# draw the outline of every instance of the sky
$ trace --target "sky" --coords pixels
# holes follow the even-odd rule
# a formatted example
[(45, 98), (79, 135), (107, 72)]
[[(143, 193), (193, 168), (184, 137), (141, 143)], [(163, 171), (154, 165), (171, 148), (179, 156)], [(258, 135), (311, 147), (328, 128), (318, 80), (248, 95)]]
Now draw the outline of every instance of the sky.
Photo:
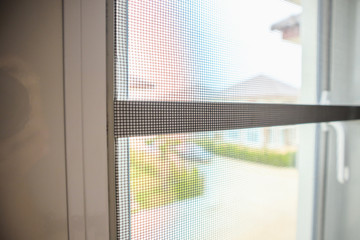
[(129, 2), (128, 26), (129, 30), (128, 44), (129, 58), (129, 73), (130, 79), (139, 79), (155, 83), (159, 92), (153, 92), (148, 97), (154, 99), (156, 95), (167, 94), (178, 91), (177, 96), (181, 95), (181, 89), (186, 87), (186, 82), (190, 82), (191, 86), (203, 94), (212, 94), (227, 88), (242, 81), (261, 75), (265, 75), (299, 88), (301, 84), (301, 46), (282, 39), (281, 32), (271, 30), (271, 26), (279, 21), (301, 12), (301, 7), (284, 0), (198, 0), (138, 1), (134, 0)]
[[(260, 74), (263, 74), (297, 87), (301, 86), (301, 46), (297, 44), (286, 41), (282, 39), (281, 31), (271, 31), (271, 25), (292, 15), (295, 15), (301, 12), (301, 7), (283, 0), (216, 0), (210, 2), (214, 3), (211, 15), (207, 13), (202, 13), (202, 19), (211, 22), (214, 35), (222, 36), (226, 36), (225, 42), (229, 49), (222, 53), (227, 60), (229, 65), (227, 75), (232, 77), (222, 81), (209, 81), (207, 87), (218, 88), (224, 88), (243, 80), (245, 80)], [(213, 16), (217, 16), (214, 21)]]

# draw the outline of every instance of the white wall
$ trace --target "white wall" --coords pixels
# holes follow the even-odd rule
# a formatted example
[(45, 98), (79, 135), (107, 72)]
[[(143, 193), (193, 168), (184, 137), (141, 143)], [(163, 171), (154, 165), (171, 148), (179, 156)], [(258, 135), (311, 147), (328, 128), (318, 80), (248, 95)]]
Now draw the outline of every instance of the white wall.
[[(14, 129), (10, 133), (0, 136), (0, 239), (67, 239), (68, 234), (67, 223), (66, 180), (64, 125), (63, 69), (62, 26), (62, 1), (33, 0), (35, 1), (20, 0), (14, 1), (8, 0), (0, 2), (0, 70), (2, 74), (0, 81), (0, 88), (2, 92), (0, 99), (0, 118), (7, 123), (0, 126), (2, 134), (4, 129)], [(17, 92), (20, 87), (10, 86), (16, 82), (26, 90)], [(21, 120), (24, 124), (17, 128), (13, 128)], [(18, 109), (21, 114), (13, 115)]]

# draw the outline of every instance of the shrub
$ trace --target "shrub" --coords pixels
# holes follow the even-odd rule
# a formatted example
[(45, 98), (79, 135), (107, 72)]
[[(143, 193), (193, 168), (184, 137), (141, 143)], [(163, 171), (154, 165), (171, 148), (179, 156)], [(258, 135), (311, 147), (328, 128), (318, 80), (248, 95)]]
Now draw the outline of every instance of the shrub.
[(295, 152), (282, 153), (272, 150), (264, 148), (265, 149), (256, 149), (247, 147), (232, 143), (227, 143), (211, 140), (206, 139), (196, 140), (196, 144), (202, 147), (206, 150), (216, 155), (237, 159), (265, 164), (273, 166), (284, 167), (291, 167), (295, 166)]
[(161, 156), (154, 156), (144, 151), (130, 151), (130, 190), (139, 208), (134, 211), (166, 205), (174, 202), (191, 198), (202, 195), (204, 191), (204, 180), (196, 167), (187, 168), (175, 163), (176, 160), (169, 157), (167, 157), (170, 150), (168, 147), (163, 147), (161, 151), (167, 151)]

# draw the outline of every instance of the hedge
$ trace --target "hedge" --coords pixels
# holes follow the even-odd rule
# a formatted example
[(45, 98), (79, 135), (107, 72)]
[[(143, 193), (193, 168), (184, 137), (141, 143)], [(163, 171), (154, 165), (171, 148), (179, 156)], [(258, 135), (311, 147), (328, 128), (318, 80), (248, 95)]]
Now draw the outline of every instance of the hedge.
[(206, 150), (216, 155), (253, 162), (265, 164), (273, 166), (284, 167), (291, 167), (295, 166), (295, 152), (282, 153), (272, 150), (264, 148), (262, 149), (256, 149), (247, 147), (232, 143), (226, 143), (218, 141), (213, 140), (201, 139), (194, 142)]

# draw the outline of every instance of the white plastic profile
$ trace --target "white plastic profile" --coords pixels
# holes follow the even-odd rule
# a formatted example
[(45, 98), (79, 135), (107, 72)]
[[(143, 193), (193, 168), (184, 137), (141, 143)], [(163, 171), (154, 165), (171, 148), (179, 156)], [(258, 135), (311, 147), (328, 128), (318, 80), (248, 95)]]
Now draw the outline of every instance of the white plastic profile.
[[(346, 144), (345, 135), (345, 130), (344, 125), (340, 122), (331, 122), (327, 123), (324, 123), (322, 126), (323, 131), (328, 131), (328, 127), (330, 127), (334, 130), (336, 138), (336, 159), (337, 175), (337, 179), (340, 184), (344, 184), (345, 183), (349, 180), (350, 176), (350, 170), (348, 166), (345, 166), (345, 160), (346, 156), (345, 148)], [(326, 90), (322, 92), (321, 99), (321, 104), (328, 105), (330, 104), (330, 92)]]
[(344, 125), (340, 122), (331, 122), (327, 125), (333, 129), (336, 135), (336, 155), (337, 175), (337, 179), (340, 184), (343, 184), (349, 180), (350, 175), (350, 171), (348, 166), (345, 166), (345, 154), (346, 156), (345, 149), (346, 143), (345, 136), (345, 132)]

